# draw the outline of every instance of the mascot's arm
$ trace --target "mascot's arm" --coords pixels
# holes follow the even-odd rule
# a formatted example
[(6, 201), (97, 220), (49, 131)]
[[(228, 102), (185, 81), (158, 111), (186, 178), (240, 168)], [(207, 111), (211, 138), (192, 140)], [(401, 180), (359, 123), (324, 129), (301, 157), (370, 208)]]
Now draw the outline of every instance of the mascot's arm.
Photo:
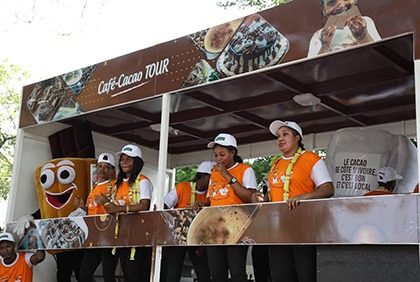
[(18, 219), (16, 224), (14, 228), (13, 227), (13, 232), (17, 234), (19, 237), (23, 237), (24, 233), (25, 235), (25, 231), (30, 225), (30, 221), (35, 219), (34, 218), (32, 215), (24, 215)]

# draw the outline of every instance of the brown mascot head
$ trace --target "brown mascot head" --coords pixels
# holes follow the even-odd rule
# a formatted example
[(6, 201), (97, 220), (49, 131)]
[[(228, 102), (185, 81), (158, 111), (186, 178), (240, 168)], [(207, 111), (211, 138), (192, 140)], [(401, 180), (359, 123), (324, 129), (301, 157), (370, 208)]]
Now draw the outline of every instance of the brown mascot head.
[(67, 217), (75, 208), (73, 202), (77, 195), (85, 201), (90, 191), (91, 183), (91, 165), (96, 163), (96, 159), (92, 158), (62, 158), (50, 160), (36, 169), (34, 175), (38, 199), (40, 209), (42, 218), (46, 218)]

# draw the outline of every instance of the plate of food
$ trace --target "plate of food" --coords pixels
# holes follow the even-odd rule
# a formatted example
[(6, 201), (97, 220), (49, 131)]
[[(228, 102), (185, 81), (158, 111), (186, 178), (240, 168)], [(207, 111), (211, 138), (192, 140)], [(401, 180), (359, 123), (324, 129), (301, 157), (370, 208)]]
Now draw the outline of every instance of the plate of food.
[(235, 20), (219, 25), (188, 35), (188, 37), (194, 44), (196, 48), (204, 53), (209, 60), (216, 58), (224, 49), (230, 39), (243, 20), (243, 18)]
[(208, 58), (214, 58), (222, 52), (244, 19), (242, 18), (235, 20), (219, 25), (213, 27), (208, 30), (205, 36), (204, 41), (204, 47), (206, 51)]
[(245, 19), (243, 23), (239, 27), (217, 60), (217, 69), (229, 76), (240, 74), (278, 64), (287, 52), (289, 47), (289, 41), (274, 27), (258, 14), (254, 14)]

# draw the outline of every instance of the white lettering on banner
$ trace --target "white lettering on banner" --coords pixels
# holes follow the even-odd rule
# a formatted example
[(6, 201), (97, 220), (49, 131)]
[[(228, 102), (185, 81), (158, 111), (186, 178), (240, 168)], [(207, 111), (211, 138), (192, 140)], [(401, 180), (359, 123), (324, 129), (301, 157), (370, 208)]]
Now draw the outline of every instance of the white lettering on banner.
[(376, 172), (381, 160), (381, 155), (377, 154), (349, 153), (337, 153), (335, 157), (334, 178), (334, 185), (336, 189), (342, 189), (341, 195), (350, 195), (348, 196), (362, 195), (369, 191), (376, 189), (377, 185), (376, 176)]
[(152, 77), (160, 75), (166, 72), (168, 72), (169, 59), (167, 58), (159, 62), (147, 65), (145, 68), (146, 68), (146, 79), (152, 78)]
[(131, 74), (127, 76), (124, 75), (126, 74), (121, 74), (118, 81), (118, 87), (121, 88), (125, 86), (128, 86), (135, 83), (140, 82), (143, 76), (142, 70), (137, 73)]
[(115, 89), (116, 83), (116, 77), (112, 78), (107, 82), (101, 81), (98, 87), (98, 94), (107, 94), (111, 91)]
[[(144, 70), (139, 70), (133, 73), (129, 74), (123, 73), (119, 75), (117, 81), (117, 76), (110, 78), (108, 82), (105, 81), (101, 81), (98, 86), (98, 95), (107, 94), (113, 91), (121, 88), (130, 86), (134, 84), (144, 85), (148, 82), (142, 82), (143, 79), (148, 80), (160, 75), (170, 72), (168, 68), (170, 61), (167, 57), (161, 61), (146, 65)], [(130, 91), (124, 90), (121, 94)], [(117, 96), (115, 93), (111, 97)]]

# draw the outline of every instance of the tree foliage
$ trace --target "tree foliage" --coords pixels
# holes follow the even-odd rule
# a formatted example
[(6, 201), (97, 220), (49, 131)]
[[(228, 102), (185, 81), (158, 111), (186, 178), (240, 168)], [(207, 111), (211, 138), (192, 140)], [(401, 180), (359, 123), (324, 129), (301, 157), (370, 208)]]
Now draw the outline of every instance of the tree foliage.
[(250, 160), (247, 160), (243, 163), (246, 163), (252, 166), (254, 170), (257, 179), (257, 183), (261, 183), (262, 182), (264, 178), (266, 178), (270, 170), (271, 165), (276, 156), (267, 156), (265, 157), (261, 157)]
[(217, 2), (218, 6), (226, 9), (229, 8), (245, 9), (251, 7), (253, 7), (259, 10), (268, 9), (266, 8), (274, 7), (274, 6), (290, 2), (293, 0), (235, 0), (231, 1), (229, 0), (226, 0)]
[(197, 166), (193, 166), (189, 167), (185, 167), (176, 169), (175, 182), (176, 184), (193, 180), (197, 171)]
[(13, 165), (14, 151), (16, 140), (18, 116), (20, 104), (20, 93), (17, 89), (22, 86), (24, 81), (28, 78), (28, 74), (22, 71), (18, 65), (9, 64), (7, 60), (3, 60), (0, 65), (0, 197), (6, 199), (9, 192)]

